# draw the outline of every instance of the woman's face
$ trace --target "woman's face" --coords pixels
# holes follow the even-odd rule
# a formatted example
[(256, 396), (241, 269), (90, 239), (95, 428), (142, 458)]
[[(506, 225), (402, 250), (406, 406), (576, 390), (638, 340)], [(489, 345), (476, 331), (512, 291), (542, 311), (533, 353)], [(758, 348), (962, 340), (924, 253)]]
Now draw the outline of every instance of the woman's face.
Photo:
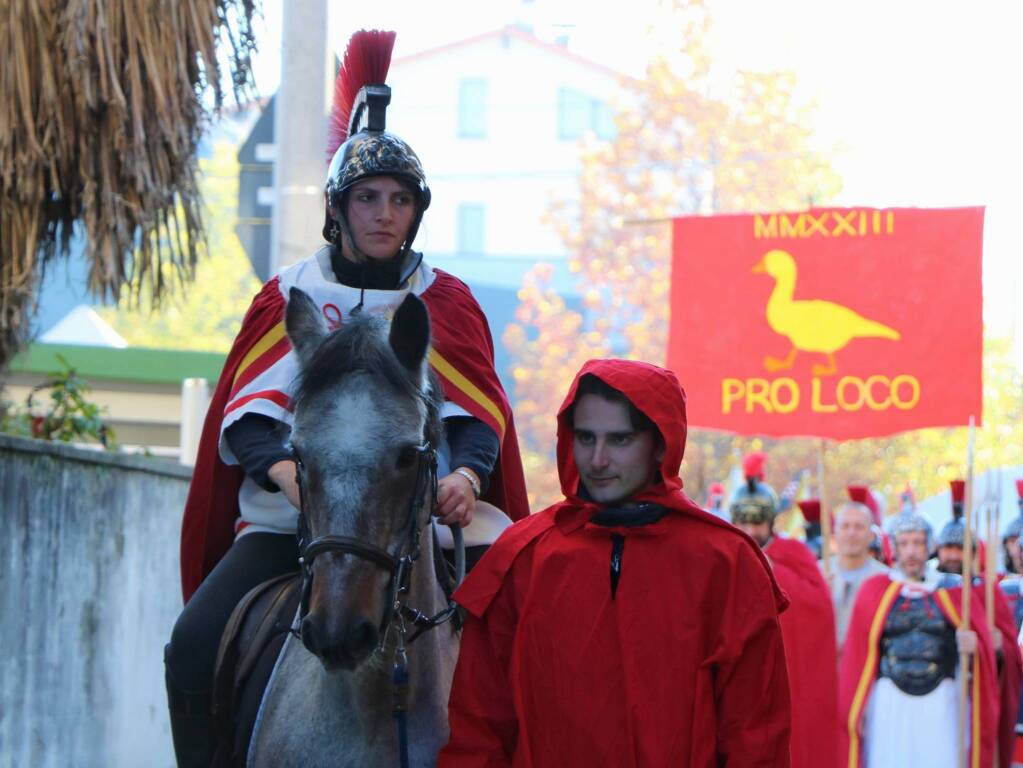
[[(416, 214), (416, 198), (406, 185), (391, 177), (382, 176), (368, 178), (355, 183), (349, 191), (347, 198), (347, 217), (352, 236), (358, 249), (369, 258), (376, 260), (389, 260), (397, 254), (405, 240)], [(342, 255), (354, 261), (358, 259), (351, 250), (349, 241), (346, 236), (342, 241)]]

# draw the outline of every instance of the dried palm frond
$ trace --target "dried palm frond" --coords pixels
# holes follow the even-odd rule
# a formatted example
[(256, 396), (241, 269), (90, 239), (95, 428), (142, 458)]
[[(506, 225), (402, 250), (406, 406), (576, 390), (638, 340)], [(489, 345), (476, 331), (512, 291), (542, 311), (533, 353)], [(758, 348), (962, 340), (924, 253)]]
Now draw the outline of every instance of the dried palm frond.
[(49, 261), (68, 255), (72, 239), (84, 238), (89, 267), (88, 288), (98, 297), (147, 295), (157, 300), (167, 287), (168, 276), (191, 274), (204, 239), (194, 154), (209, 111), (203, 99), (212, 92), (212, 105), (219, 109), (224, 99), (217, 53), (226, 46), (235, 99), (242, 99), (251, 85), (251, 55), (255, 47), (252, 23), (256, 0), (8, 0), (0, 11), (0, 159), (0, 368), (25, 341), (29, 315), (43, 270)]

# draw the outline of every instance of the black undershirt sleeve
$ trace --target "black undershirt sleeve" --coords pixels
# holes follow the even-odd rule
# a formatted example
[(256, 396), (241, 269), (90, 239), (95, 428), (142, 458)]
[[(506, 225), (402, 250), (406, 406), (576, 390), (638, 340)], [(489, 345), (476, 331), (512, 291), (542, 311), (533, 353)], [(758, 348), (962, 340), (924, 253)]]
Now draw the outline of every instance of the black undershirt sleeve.
[(247, 413), (225, 430), (224, 435), (228, 445), (244, 471), (251, 478), (262, 488), (270, 492), (280, 492), (279, 488), (267, 475), (268, 470), (279, 461), (292, 458), (292, 453), (284, 446), (291, 429), (288, 426), (270, 417), (261, 414)]
[(453, 416), (444, 420), (446, 434), (451, 456), (450, 460), (451, 468), (465, 467), (473, 471), (480, 479), (481, 493), (485, 493), (488, 487), (489, 479), (497, 460), (500, 447), (498, 436), (491, 427), (472, 416)]
[[(251, 413), (245, 415), (225, 430), (225, 439), (244, 472), (262, 488), (270, 492), (279, 492), (279, 487), (268, 478), (267, 472), (276, 462), (293, 458), (285, 445), (290, 428), (270, 417)], [(480, 477), (481, 492), (485, 492), (499, 453), (499, 441), (495, 432), (486, 424), (471, 416), (455, 416), (444, 420), (447, 440), (450, 448), (452, 469), (459, 467), (468, 467)]]

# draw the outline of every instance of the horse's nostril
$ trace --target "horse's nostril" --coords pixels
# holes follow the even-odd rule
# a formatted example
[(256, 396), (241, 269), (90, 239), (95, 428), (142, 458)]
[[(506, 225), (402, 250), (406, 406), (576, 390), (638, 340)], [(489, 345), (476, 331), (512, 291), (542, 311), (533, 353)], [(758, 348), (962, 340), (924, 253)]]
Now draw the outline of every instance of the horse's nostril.
[(353, 623), (346, 634), (346, 649), (352, 658), (361, 659), (369, 655), (376, 646), (378, 641), (378, 634), (376, 626), (365, 618)]
[(319, 649), (322, 648), (319, 625), (311, 616), (306, 616), (301, 623), (301, 640), (309, 652), (319, 656)]

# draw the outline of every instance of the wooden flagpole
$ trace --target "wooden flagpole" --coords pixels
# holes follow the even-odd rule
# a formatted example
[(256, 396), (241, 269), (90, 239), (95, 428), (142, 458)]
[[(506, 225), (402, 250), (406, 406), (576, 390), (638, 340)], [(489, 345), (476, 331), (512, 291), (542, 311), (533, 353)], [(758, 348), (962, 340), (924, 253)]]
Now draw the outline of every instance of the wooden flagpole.
[[(960, 630), (969, 630), (972, 589), (973, 552), (972, 517), (973, 470), (975, 439), (975, 421), (972, 415), (969, 421), (968, 451), (967, 460), (967, 475), (965, 487), (963, 572), (963, 580)], [(959, 708), (959, 736), (958, 747), (960, 768), (966, 768), (968, 761), (968, 734), (967, 725), (968, 693), (970, 682), (970, 654), (960, 650), (959, 657), (959, 679), (960, 683)]]
[(826, 441), (822, 437), (819, 444), (817, 467), (817, 474), (818, 494), (820, 506), (822, 542), (822, 570), (825, 581), (831, 588), (831, 524), (830, 513), (827, 506), (825, 479), (825, 461)]
[(984, 502), (986, 519), (985, 582), (985, 608), (988, 625), (993, 637), (996, 631), (994, 592), (997, 573), (997, 550), (995, 544), (997, 537), (997, 526), (995, 520), (996, 509), (992, 497), (990, 488), (991, 480), (989, 468), (988, 474), (985, 478)]

